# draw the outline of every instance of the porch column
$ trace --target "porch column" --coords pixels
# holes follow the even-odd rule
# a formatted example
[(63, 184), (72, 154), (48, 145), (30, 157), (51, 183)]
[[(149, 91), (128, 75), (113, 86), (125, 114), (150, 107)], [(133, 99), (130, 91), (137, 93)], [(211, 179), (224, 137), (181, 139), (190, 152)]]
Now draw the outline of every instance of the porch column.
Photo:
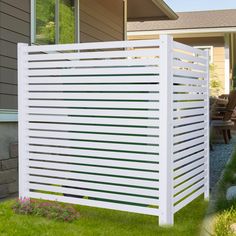
[(225, 94), (229, 94), (230, 90), (230, 45), (229, 47), (230, 43), (230, 34), (225, 34), (224, 38), (225, 44), (224, 48), (225, 50)]

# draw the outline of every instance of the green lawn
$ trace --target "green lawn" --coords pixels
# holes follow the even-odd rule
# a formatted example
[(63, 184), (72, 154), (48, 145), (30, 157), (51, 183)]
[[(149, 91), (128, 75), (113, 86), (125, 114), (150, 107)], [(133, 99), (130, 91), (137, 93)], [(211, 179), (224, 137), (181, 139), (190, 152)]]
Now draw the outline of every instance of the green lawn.
[(175, 215), (175, 226), (171, 228), (164, 228), (158, 227), (158, 218), (156, 217), (108, 210), (86, 207), (76, 206), (81, 215), (80, 219), (72, 223), (57, 222), (53, 220), (49, 220), (41, 217), (20, 215), (14, 214), (11, 208), (13, 201), (7, 201), (0, 203), (0, 235), (3, 236), (56, 236), (72, 236), (76, 235), (85, 236), (98, 236), (102, 235), (107, 236), (133, 236), (131, 235), (140, 236), (164, 235), (173, 236), (179, 236), (177, 235), (186, 236), (198, 236), (200, 231), (201, 225), (205, 212), (208, 203), (203, 200), (203, 196), (201, 196)]

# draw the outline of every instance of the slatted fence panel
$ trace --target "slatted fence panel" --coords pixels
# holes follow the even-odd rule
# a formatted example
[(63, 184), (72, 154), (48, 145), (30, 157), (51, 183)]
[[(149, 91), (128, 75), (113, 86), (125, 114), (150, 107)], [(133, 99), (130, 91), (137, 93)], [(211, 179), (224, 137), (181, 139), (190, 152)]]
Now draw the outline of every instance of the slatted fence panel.
[(173, 129), (173, 153), (174, 185), (173, 196), (174, 212), (176, 212), (200, 195), (207, 192), (208, 187), (208, 168), (209, 170), (208, 161), (209, 144), (208, 127), (208, 112), (209, 108), (208, 103), (208, 56), (206, 52), (175, 42), (173, 44)]
[(204, 192), (207, 198), (209, 189), (209, 132), (208, 117), (209, 113), (208, 74), (208, 58), (205, 52), (173, 41), (172, 37), (162, 36), (160, 40), (89, 43), (64, 45), (31, 46), (20, 44), (18, 53), (19, 93), (19, 147), (20, 163), (19, 167), (20, 189), (20, 197), (39, 198), (146, 214), (158, 216), (160, 224), (173, 224), (173, 214)]
[(148, 214), (157, 216), (159, 212), (159, 86), (160, 79), (159, 72), (159, 40), (149, 41), (94, 43), (69, 45), (33, 46), (25, 48), (25, 66), (27, 65), (22, 83), (24, 83), (24, 108), (23, 112), (25, 128), (25, 150), (27, 165), (27, 191), (26, 196), (61, 201)]

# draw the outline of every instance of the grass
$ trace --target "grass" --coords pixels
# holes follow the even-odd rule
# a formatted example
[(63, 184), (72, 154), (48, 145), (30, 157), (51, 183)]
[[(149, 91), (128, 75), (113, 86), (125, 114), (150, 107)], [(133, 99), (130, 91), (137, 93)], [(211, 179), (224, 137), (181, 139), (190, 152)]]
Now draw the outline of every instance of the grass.
[(59, 222), (54, 220), (50, 220), (40, 217), (27, 215), (18, 215), (14, 214), (11, 208), (13, 204), (13, 200), (0, 203), (0, 235), (3, 236), (15, 235), (20, 236), (79, 236), (134, 236), (150, 236), (154, 235), (167, 236), (199, 236), (202, 222), (208, 204), (203, 200), (203, 196), (201, 196), (194, 201), (175, 215), (175, 226), (170, 228), (163, 228), (158, 226), (158, 218), (156, 217), (131, 213), (121, 212), (109, 210), (79, 206), (75, 206), (80, 213), (81, 217), (76, 221), (72, 223)]
[(231, 185), (236, 185), (236, 152), (235, 152), (229, 164), (226, 166), (223, 177), (219, 183), (216, 199), (216, 217), (214, 225), (214, 235), (219, 236), (227, 236), (236, 235), (236, 230), (234, 233), (231, 228), (233, 224), (236, 224), (236, 199), (235, 199), (228, 201), (226, 198), (226, 194), (228, 187), (233, 186)]

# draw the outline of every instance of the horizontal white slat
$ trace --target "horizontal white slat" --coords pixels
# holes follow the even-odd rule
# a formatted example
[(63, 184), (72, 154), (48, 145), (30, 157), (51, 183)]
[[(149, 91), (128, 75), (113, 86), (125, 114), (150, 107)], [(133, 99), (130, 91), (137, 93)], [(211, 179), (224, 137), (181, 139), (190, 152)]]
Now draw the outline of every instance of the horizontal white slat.
[(197, 70), (202, 72), (206, 72), (206, 67), (203, 65), (190, 63), (178, 60), (173, 60), (173, 66), (175, 67), (179, 67), (180, 69), (183, 68), (187, 68), (191, 70)]
[(142, 135), (158, 135), (159, 133), (159, 129), (157, 128), (146, 128), (126, 127), (105, 126), (81, 125), (63, 124), (56, 124), (36, 123), (29, 123), (28, 126), (31, 129), (36, 129), (62, 131), (72, 131), (89, 132), (93, 132), (117, 134), (121, 134)]
[(145, 145), (125, 144), (106, 142), (98, 142), (78, 141), (73, 141), (57, 139), (39, 138), (32, 138), (32, 137), (27, 140), (30, 144), (44, 145), (49, 146), (61, 146), (68, 147), (83, 148), (102, 149), (111, 150), (130, 151), (137, 152), (158, 153), (159, 151), (159, 146), (149, 145)]
[(198, 190), (188, 197), (176, 205), (174, 206), (174, 210), (175, 214), (177, 212), (191, 202), (203, 193), (204, 193), (205, 189), (205, 187), (202, 188)]
[(208, 97), (207, 96), (206, 94), (196, 94), (190, 93), (192, 94), (174, 94), (173, 96), (173, 100), (180, 100), (178, 101), (183, 100), (181, 101), (186, 100), (204, 100)]
[(88, 124), (109, 125), (116, 125), (137, 126), (152, 126), (157, 127), (159, 124), (159, 120), (155, 119), (140, 119), (120, 118), (111, 118), (91, 117), (81, 117), (61, 116), (54, 116), (44, 115), (46, 116), (40, 115), (28, 115), (26, 119), (30, 121), (44, 122), (63, 123), (73, 123)]
[(198, 115), (205, 114), (207, 113), (207, 109), (203, 108), (199, 108), (201, 109), (193, 109), (183, 110), (179, 110), (179, 109), (173, 112), (173, 116), (176, 117), (192, 116)]
[(174, 51), (173, 54), (173, 58), (180, 59), (186, 61), (194, 62), (196, 63), (200, 63), (204, 65), (206, 64), (206, 59), (204, 59), (200, 57), (196, 57), (192, 55), (189, 54), (185, 54), (181, 52)]
[(117, 192), (119, 193), (134, 194), (146, 196), (158, 197), (159, 191), (157, 190), (139, 188), (113, 185), (109, 184), (99, 183), (94, 183), (75, 180), (60, 179), (56, 178), (41, 177), (33, 176), (29, 176), (29, 182), (43, 183), (55, 185), (60, 185), (64, 186), (77, 187), (89, 189), (91, 189), (103, 191)]
[(174, 49), (178, 49), (182, 51), (185, 51), (187, 53), (192, 53), (203, 56), (205, 59), (207, 55), (205, 51), (197, 48), (195, 48), (191, 46), (184, 44), (174, 41), (173, 43), (173, 47)]
[(187, 86), (177, 85), (173, 87), (173, 92), (184, 93), (182, 92), (191, 93), (205, 93), (207, 92), (207, 88), (206, 87), (194, 86)]
[(127, 59), (119, 60), (121, 59), (113, 60), (108, 60), (110, 59), (104, 60), (80, 60), (74, 61), (76, 60), (71, 61), (67, 61), (59, 62), (61, 61), (37, 62), (30, 62), (28, 63), (28, 67), (32, 69), (43, 68), (41, 69), (50, 68), (55, 68), (76, 67), (105, 67), (130, 66), (146, 66), (155, 65), (155, 66), (159, 64), (159, 59), (155, 58), (151, 59), (147, 58), (143, 58), (145, 59)]
[(116, 151), (118, 152), (108, 151), (95, 150), (75, 149), (68, 148), (52, 147), (36, 146), (32, 146), (30, 145), (27, 149), (28, 151), (35, 152), (51, 154), (58, 154), (73, 155), (77, 156), (96, 157), (114, 159), (121, 159), (121, 157), (125, 160), (144, 161), (157, 162), (158, 160), (158, 154), (149, 154), (131, 153), (127, 153)]
[(89, 52), (68, 53), (37, 54), (28, 55), (28, 61), (39, 61), (60, 60), (70, 60), (77, 59), (75, 60), (86, 59), (104, 59), (108, 58), (109, 59), (114, 58), (118, 58), (139, 57), (156, 57), (160, 55), (160, 50), (158, 49), (152, 48), (154, 49), (125, 50), (126, 51), (121, 50), (111, 51)]
[(95, 165), (107, 167), (113, 167), (126, 168), (135, 169), (146, 170), (157, 171), (159, 165), (155, 163), (146, 163), (131, 161), (123, 161), (121, 156), (120, 160), (107, 160), (96, 158), (91, 158), (77, 157), (79, 156), (74, 157), (61, 155), (39, 154), (33, 153), (29, 153), (29, 159), (43, 161), (49, 161), (61, 163), (67, 163), (89, 165)]
[(179, 201), (190, 194), (202, 187), (203, 187), (205, 183), (205, 179), (202, 180), (196, 183), (187, 189), (180, 193), (176, 196), (174, 198), (174, 203), (178, 202)]
[(62, 100), (64, 101), (52, 100), (29, 100), (27, 105), (34, 107), (34, 106), (45, 107), (59, 107), (64, 108), (62, 107), (71, 108), (69, 107), (78, 108), (110, 108), (125, 109), (129, 108), (138, 109), (158, 109), (160, 105), (156, 102), (137, 102), (133, 101), (129, 102), (123, 101), (76, 101), (68, 101)]
[[(80, 180), (87, 181), (93, 181), (99, 183), (114, 184), (123, 185), (120, 187), (125, 186), (129, 186), (129, 187), (133, 186), (134, 188), (139, 187), (152, 188), (154, 192), (155, 191), (157, 190), (158, 186), (158, 182), (156, 181), (144, 180), (131, 178), (115, 177), (101, 175), (97, 175), (85, 173), (66, 172), (64, 171), (39, 169), (35, 168), (28, 168), (29, 174), (31, 175), (35, 175), (53, 177), (57, 177), (76, 180), (76, 181)], [(111, 184), (111, 190), (112, 188), (113, 184), (112, 186)]]
[(120, 76), (91, 76), (87, 77), (79, 76), (72, 77), (68, 76), (64, 77), (57, 76), (45, 77), (31, 77), (27, 78), (27, 82), (31, 84), (45, 84), (43, 83), (50, 84), (61, 84), (59, 83), (68, 84), (78, 84), (103, 83), (111, 83), (109, 84), (118, 83), (125, 83), (123, 84), (130, 83), (155, 83), (160, 82), (160, 79), (158, 75), (154, 76), (150, 75), (142, 76), (138, 75), (134, 76), (131, 75), (127, 76), (124, 75)]
[(119, 85), (120, 84), (110, 85), (104, 85), (102, 84), (94, 85), (53, 85), (43, 84), (45, 85), (29, 85), (28, 87), (29, 91), (38, 91), (38, 92), (42, 91), (46, 92), (47, 91), (53, 91), (57, 92), (61, 91), (65, 92), (67, 91), (72, 92), (70, 91), (79, 92), (87, 92), (91, 91), (96, 92), (103, 92), (101, 91), (110, 92), (133, 92), (137, 91), (148, 92), (158, 92), (159, 90), (159, 85), (143, 84), (145, 85), (134, 85), (130, 84), (130, 85), (125, 84)]
[(128, 202), (133, 203), (133, 202), (141, 204), (147, 204), (158, 205), (159, 201), (156, 199), (141, 197), (137, 197), (113, 193), (105, 193), (98, 191), (84, 190), (72, 188), (60, 187), (50, 185), (34, 184), (29, 183), (28, 186), (31, 189), (35, 190), (48, 191), (52, 192), (59, 193), (73, 194), (79, 196), (86, 196), (90, 197), (103, 199), (103, 201), (110, 200), (112, 200), (124, 202)]
[(28, 197), (37, 198), (38, 198), (46, 200), (57, 201), (82, 205), (93, 207), (101, 207), (101, 208), (117, 210), (136, 213), (157, 216), (159, 215), (159, 209), (146, 207), (133, 206), (131, 205), (114, 203), (108, 202), (91, 200), (87, 199), (77, 198), (67, 197), (49, 194), (38, 193), (34, 192), (30, 192)]
[(102, 93), (91, 93), (89, 94), (83, 93), (69, 92), (71, 93), (55, 92), (52, 93), (48, 92), (34, 92), (29, 94), (30, 98), (33, 99), (75, 99), (96, 100), (159, 100), (159, 93), (110, 93), (106, 94)]
[(175, 127), (173, 130), (173, 134), (175, 135), (187, 132), (191, 132), (199, 129), (205, 129), (207, 125), (207, 123), (205, 122), (203, 123), (193, 124), (180, 127)]
[(107, 134), (89, 133), (85, 133), (77, 132), (79, 133), (71, 132), (65, 132), (55, 131), (57, 132), (49, 131), (34, 131), (30, 130), (27, 135), (29, 136), (45, 138), (53, 138), (68, 139), (91, 140), (95, 141), (120, 142), (134, 143), (139, 144), (137, 143), (150, 144), (158, 144), (159, 142), (159, 138), (157, 137), (143, 136), (117, 135), (113, 134), (105, 135)]
[(174, 154), (174, 159), (175, 161), (179, 159), (187, 156), (192, 154), (193, 153), (201, 151), (206, 149), (206, 144), (199, 144), (201, 145), (197, 145), (196, 147), (190, 147), (190, 148)]
[(206, 135), (207, 131), (205, 130), (200, 130), (198, 131), (197, 131), (189, 133), (184, 134), (177, 136), (175, 136), (173, 142), (175, 143), (182, 142), (186, 140), (192, 139), (197, 137)]
[(174, 194), (176, 194), (182, 191), (186, 188), (187, 188), (197, 182), (205, 177), (205, 173), (204, 172), (188, 180), (175, 188), (174, 189)]
[(195, 161), (196, 160), (205, 156), (206, 156), (206, 151), (204, 150), (205, 151), (201, 151), (197, 153), (193, 154), (190, 156), (186, 157), (182, 159), (183, 158), (175, 160), (173, 161), (175, 161), (173, 167), (175, 169), (190, 163), (191, 162)]
[(206, 168), (205, 165), (204, 165), (197, 167), (190, 171), (175, 179), (174, 180), (174, 186), (176, 186), (187, 181), (189, 179), (196, 175), (200, 175), (201, 173), (205, 171)]
[(183, 76), (187, 77), (200, 78), (204, 78), (206, 77), (206, 73), (199, 72), (187, 70), (181, 69), (182, 70), (178, 69), (173, 69), (173, 75), (176, 76)]
[(100, 167), (86, 166), (67, 164), (56, 163), (46, 162), (34, 161), (30, 161), (28, 162), (30, 167), (44, 168), (58, 170), (71, 171), (84, 172), (94, 174), (111, 175), (115, 175), (125, 177), (129, 177), (144, 178), (149, 179), (158, 180), (159, 176), (160, 175), (156, 172), (152, 172), (133, 170), (129, 170), (112, 168)]
[(202, 102), (203, 101), (198, 102), (194, 101), (195, 102), (174, 102), (173, 107), (175, 109), (191, 108), (195, 108), (206, 107), (207, 106), (207, 102), (206, 101)]
[(65, 44), (45, 45), (34, 45), (27, 48), (27, 51), (31, 53), (34, 52), (46, 52), (61, 51), (70, 50), (68, 51), (75, 50), (84, 50), (105, 49), (120, 48), (147, 47), (158, 47), (160, 44), (160, 40), (138, 40), (122, 41), (98, 42), (94, 42), (74, 44)]
[(66, 115), (70, 114), (71, 115), (92, 116), (106, 116), (111, 117), (109, 116), (116, 117), (133, 117), (140, 118), (138, 117), (147, 118), (158, 118), (159, 116), (159, 111), (155, 110), (119, 110), (99, 109), (80, 109), (76, 108), (72, 109), (68, 108), (49, 108), (51, 109), (45, 108), (28, 108), (27, 110), (29, 114), (33, 114), (56, 115)]
[(174, 120), (173, 125), (176, 126), (190, 124), (200, 122), (204, 122), (206, 119), (206, 115), (199, 115), (201, 116), (187, 117), (183, 118), (183, 117), (179, 119)]
[(175, 144), (173, 150), (174, 148), (174, 152), (177, 152), (191, 147), (205, 142), (206, 138), (204, 137), (199, 137), (201, 138), (192, 139), (194, 140), (186, 141), (184, 142), (179, 144)]
[(143, 67), (129, 67), (131, 68), (124, 67), (118, 68), (120, 67), (108, 68), (88, 68), (68, 69), (54, 69), (36, 70), (38, 69), (32, 70), (28, 70), (27, 75), (30, 76), (41, 76), (62, 75), (78, 75), (76, 76), (85, 75), (115, 75), (120, 74), (118, 75), (131, 74), (131, 75), (138, 74), (158, 74), (159, 72), (159, 68), (157, 67), (150, 67), (147, 66)]
[(179, 169), (174, 172), (174, 177), (180, 176), (181, 175), (187, 172), (188, 172), (193, 169), (201, 165), (204, 165), (206, 162), (206, 158), (201, 158), (203, 159), (200, 159), (194, 162), (183, 167)]
[(207, 85), (207, 81), (206, 80), (191, 78), (175, 77), (173, 77), (173, 82), (176, 83), (181, 84), (192, 85), (205, 86)]

